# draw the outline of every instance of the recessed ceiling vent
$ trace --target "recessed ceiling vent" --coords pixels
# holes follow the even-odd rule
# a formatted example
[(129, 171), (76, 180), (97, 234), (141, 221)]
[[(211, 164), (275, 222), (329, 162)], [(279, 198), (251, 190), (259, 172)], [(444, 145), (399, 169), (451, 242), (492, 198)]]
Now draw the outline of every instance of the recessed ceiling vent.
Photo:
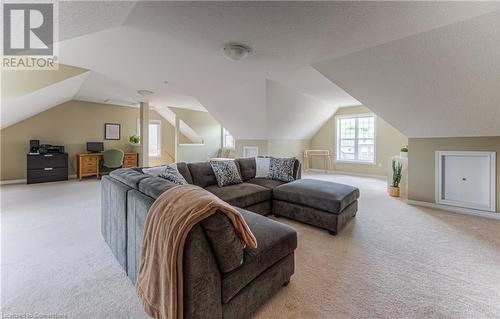
[(251, 52), (251, 48), (247, 46), (241, 44), (233, 43), (228, 43), (226, 44), (225, 44), (222, 51), (224, 56), (228, 59), (234, 61), (239, 61), (245, 59)]

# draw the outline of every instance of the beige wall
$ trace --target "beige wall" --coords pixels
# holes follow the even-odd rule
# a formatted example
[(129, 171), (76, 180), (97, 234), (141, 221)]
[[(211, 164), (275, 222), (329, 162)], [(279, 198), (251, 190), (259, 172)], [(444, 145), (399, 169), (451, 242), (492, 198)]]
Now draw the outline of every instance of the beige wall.
[(231, 151), (231, 156), (236, 157), (236, 158), (243, 157), (244, 153), (243, 150), (245, 146), (257, 146), (259, 149), (259, 155), (266, 156), (268, 153), (267, 149), (268, 141), (264, 139), (237, 139), (235, 142), (235, 149), (232, 153)]
[[(408, 139), (400, 132), (377, 115), (376, 120), (376, 164), (333, 163), (334, 170), (345, 172), (349, 172), (373, 175), (381, 175), (386, 176), (388, 167), (388, 157), (399, 154), (400, 148), (408, 144)], [(367, 107), (363, 106), (348, 107), (340, 108), (316, 134), (311, 141), (311, 149), (329, 149), (331, 153), (335, 158), (336, 140), (336, 130), (335, 115), (362, 114), (371, 112)], [(324, 165), (322, 160), (315, 159), (312, 162), (312, 168), (324, 169)]]
[(302, 161), (303, 159), (303, 150), (310, 148), (311, 140), (279, 139), (273, 139), (265, 140), (261, 139), (255, 140), (248, 140), (242, 139), (240, 140), (236, 140), (236, 146), (234, 152), (230, 154), (236, 157), (244, 157), (243, 148), (246, 146), (259, 146), (259, 155), (267, 156), (284, 157), (295, 157)]
[(203, 145), (189, 144), (179, 145), (177, 151), (177, 162), (193, 162), (206, 161), (211, 157), (215, 157), (218, 151), (221, 147), (221, 126), (208, 112), (204, 112), (171, 107), (172, 111), (183, 121), (195, 131), (204, 141)]
[(409, 157), (408, 198), (414, 200), (435, 203), (435, 151), (493, 151), (497, 152), (496, 163), (497, 169), (496, 180), (497, 202), (496, 210), (500, 213), (500, 137), (473, 137), (433, 138), (409, 138)]
[[(63, 145), (69, 156), (69, 174), (76, 174), (76, 153), (86, 152), (86, 141), (103, 141), (105, 149), (110, 148), (119, 148), (125, 151), (134, 151), (133, 147), (128, 143), (128, 137), (136, 132), (136, 125), (139, 114), (139, 108), (126, 107), (78, 101), (70, 101), (43, 112), (0, 131), (1, 148), (0, 165), (1, 169), (0, 176), (1, 180), (25, 179), (26, 167), (26, 154), (29, 149), (29, 139), (37, 139), (46, 144)], [(162, 134), (162, 158), (150, 158), (150, 165), (158, 165), (162, 163), (169, 163), (173, 161), (169, 154), (174, 155), (174, 128), (156, 112), (151, 111), (150, 119), (161, 120)], [(121, 124), (121, 141), (104, 141), (104, 126), (106, 122)]]
[(268, 142), (268, 155), (278, 157), (295, 157), (302, 162), (303, 160), (303, 151), (311, 147), (311, 140), (281, 139), (269, 139)]

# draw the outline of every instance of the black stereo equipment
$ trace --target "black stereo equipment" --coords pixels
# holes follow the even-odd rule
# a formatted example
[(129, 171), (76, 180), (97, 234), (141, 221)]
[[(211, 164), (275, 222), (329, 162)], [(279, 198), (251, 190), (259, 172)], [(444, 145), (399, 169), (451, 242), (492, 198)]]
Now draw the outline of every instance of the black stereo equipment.
[(59, 153), (64, 153), (64, 146), (60, 146), (45, 144), (43, 144), (39, 146), (39, 153), (41, 154), (45, 154), (50, 153), (48, 154)]
[(40, 141), (38, 140), (30, 140), (30, 153), (38, 153), (39, 148), (40, 144)]

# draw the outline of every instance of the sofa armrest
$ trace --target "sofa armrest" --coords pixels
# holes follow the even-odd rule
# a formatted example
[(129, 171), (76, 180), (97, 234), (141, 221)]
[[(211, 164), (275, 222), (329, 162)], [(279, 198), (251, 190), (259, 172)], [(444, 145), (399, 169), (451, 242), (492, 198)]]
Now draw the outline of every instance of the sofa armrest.
[(184, 246), (183, 267), (184, 289), (184, 318), (196, 319), (199, 318), (222, 318), (222, 291), (221, 274), (219, 270), (217, 262), (204, 233), (199, 223), (189, 233)]
[[(201, 318), (222, 318), (222, 295), (221, 274), (215, 257), (201, 225), (197, 224), (191, 230), (186, 239), (183, 254), (184, 318), (190, 318), (194, 319)], [(130, 190), (128, 194), (127, 228), (128, 236), (128, 275), (132, 282), (135, 283), (140, 261), (140, 252), (144, 235), (144, 226), (149, 209), (153, 203), (154, 199), (136, 190)]]

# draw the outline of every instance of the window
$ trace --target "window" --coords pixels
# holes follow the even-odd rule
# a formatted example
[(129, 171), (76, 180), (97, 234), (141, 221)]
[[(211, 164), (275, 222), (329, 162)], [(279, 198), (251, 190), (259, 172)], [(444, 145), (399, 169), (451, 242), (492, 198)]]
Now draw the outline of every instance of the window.
[(336, 157), (337, 161), (343, 161), (367, 163), (375, 163), (375, 116), (372, 114), (361, 114), (363, 115), (339, 116), (337, 118), (337, 151)]
[(235, 147), (234, 138), (224, 127), (223, 129), (223, 148), (233, 148)]
[[(161, 121), (157, 120), (150, 120), (149, 123), (149, 156), (152, 157), (161, 157)], [(138, 117), (137, 122), (137, 135), (141, 136), (140, 131), (140, 120)]]

